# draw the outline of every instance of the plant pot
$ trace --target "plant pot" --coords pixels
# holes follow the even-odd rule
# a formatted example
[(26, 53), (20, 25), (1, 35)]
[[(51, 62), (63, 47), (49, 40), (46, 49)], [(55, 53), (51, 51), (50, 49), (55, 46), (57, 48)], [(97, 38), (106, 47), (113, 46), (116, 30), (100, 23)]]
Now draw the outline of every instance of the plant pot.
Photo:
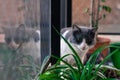
[[(115, 53), (111, 56), (111, 61), (112, 59), (113, 64), (116, 68), (120, 69), (120, 48), (119, 51)], [(118, 48), (115, 48), (111, 47), (110, 50), (110, 52), (112, 52), (116, 49)], [(118, 44), (110, 44), (114, 46), (120, 47), (120, 43)]]
[[(104, 45), (107, 46), (110, 44), (110, 39), (101, 37), (98, 37), (96, 42), (95, 46), (88, 51), (88, 54), (92, 54), (95, 50), (99, 48), (99, 47)], [(101, 53), (103, 57), (107, 56), (108, 52), (109, 52), (108, 48), (104, 50), (101, 52)]]

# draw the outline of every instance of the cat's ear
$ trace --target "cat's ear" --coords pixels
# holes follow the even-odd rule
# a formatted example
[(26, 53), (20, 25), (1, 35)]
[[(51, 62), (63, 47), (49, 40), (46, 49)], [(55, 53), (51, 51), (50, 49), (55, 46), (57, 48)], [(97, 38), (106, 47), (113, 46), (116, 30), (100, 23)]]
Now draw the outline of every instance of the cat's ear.
[(73, 31), (73, 36), (75, 40), (77, 43), (81, 43), (82, 39), (82, 37), (81, 32), (82, 34), (81, 28), (77, 25), (73, 25), (73, 29), (72, 33)]
[(25, 29), (25, 25), (24, 24), (20, 24), (17, 29), (17, 30), (22, 31), (26, 30)]
[(22, 33), (25, 34), (25, 28), (24, 24), (20, 24), (17, 28), (16, 30), (18, 33)]
[(21, 37), (25, 35), (25, 28), (24, 24), (21, 24), (17, 27), (16, 32), (17, 34), (15, 35), (19, 35), (17, 36)]
[(77, 24), (73, 24), (72, 28), (74, 29), (72, 30), (81, 30)]

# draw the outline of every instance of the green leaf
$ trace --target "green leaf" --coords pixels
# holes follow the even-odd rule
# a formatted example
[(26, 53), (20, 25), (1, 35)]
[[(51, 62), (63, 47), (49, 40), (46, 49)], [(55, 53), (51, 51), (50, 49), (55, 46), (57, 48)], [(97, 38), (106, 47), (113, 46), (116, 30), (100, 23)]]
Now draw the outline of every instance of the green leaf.
[(49, 63), (49, 60), (51, 56), (49, 55), (47, 56), (46, 56), (41, 66), (40, 73), (39, 71), (40, 74), (43, 73), (44, 69), (47, 69), (46, 64)]
[(112, 11), (111, 7), (104, 5), (103, 4), (102, 9), (110, 13)]
[(102, 79), (105, 80), (119, 80), (115, 78), (108, 78), (106, 79)]
[(99, 8), (99, 12), (102, 11), (102, 6), (99, 6), (98, 10)]
[(106, 2), (106, 0), (101, 0), (101, 2)]
[(89, 8), (85, 8), (84, 11), (84, 13), (88, 13), (89, 12)]
[(71, 71), (72, 75), (74, 79), (75, 80), (77, 80), (76, 72), (76, 68), (75, 70), (74, 67), (70, 64), (64, 60), (60, 58), (53, 56), (51, 56), (61, 61), (69, 67)]
[(103, 14), (102, 17), (104, 20), (106, 18), (106, 14)]
[[(104, 64), (109, 58), (110, 60), (110, 57), (114, 54), (120, 50), (118, 49), (117, 49), (112, 52), (106, 57), (105, 58), (98, 66), (95, 71), (95, 73), (98, 71), (102, 64)], [(117, 47), (115, 46), (107, 46), (110, 47)], [(108, 47), (104, 48), (105, 49)]]

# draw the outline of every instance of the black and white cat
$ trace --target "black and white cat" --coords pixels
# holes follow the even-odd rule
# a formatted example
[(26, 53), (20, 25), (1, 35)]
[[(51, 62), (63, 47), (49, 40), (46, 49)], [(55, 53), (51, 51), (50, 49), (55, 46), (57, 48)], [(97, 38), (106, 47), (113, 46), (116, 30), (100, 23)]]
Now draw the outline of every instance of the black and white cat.
[[(62, 36), (71, 44), (74, 49), (78, 54), (82, 61), (83, 64), (86, 56), (87, 51), (91, 48), (93, 47), (93, 46), (96, 42), (95, 37), (96, 29), (89, 28), (84, 26), (75, 25), (74, 24), (72, 28), (63, 28), (61, 31)], [(73, 54), (69, 47), (68, 46), (62, 38), (61, 39), (61, 56), (63, 56), (67, 54)], [(74, 64), (75, 64), (73, 59), (72, 56), (67, 56), (69, 57), (65, 58), (69, 63)]]
[(24, 55), (28, 55), (32, 57), (35, 62), (37, 62), (37, 64), (40, 64), (40, 56), (41, 58), (40, 53), (40, 30), (36, 30), (32, 28), (28, 28), (23, 25), (25, 24), (23, 24), (19, 25), (17, 28), (13, 27), (15, 28), (9, 27), (11, 28), (6, 28), (4, 29), (5, 37), (5, 41), (7, 45), (10, 49), (15, 50), (17, 49), (17, 52), (22, 54)]

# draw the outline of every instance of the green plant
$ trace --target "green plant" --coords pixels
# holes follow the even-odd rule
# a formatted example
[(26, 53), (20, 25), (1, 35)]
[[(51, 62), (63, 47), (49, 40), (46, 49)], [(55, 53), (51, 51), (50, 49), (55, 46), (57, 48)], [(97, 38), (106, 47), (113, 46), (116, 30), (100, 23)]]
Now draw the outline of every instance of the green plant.
[[(33, 62), (33, 58), (31, 56), (25, 55), (27, 56), (20, 54), (22, 53), (19, 53), (15, 51), (9, 50), (11, 49), (5, 48), (7, 49), (0, 49), (0, 51), (4, 52), (3, 57), (4, 57), (2, 61), (3, 61), (3, 67), (2, 65), (3, 69), (1, 69), (0, 73), (2, 73), (0, 79), (5, 80), (9, 80), (7, 79), (12, 80), (33, 80), (37, 73), (39, 72), (40, 68), (40, 67)], [(24, 59), (28, 61), (29, 62), (25, 64), (23, 61)]]
[[(44, 72), (39, 75), (39, 79), (37, 80), (105, 80), (109, 79), (105, 76), (104, 72), (105, 72), (105, 68), (103, 72), (102, 70), (101, 72), (101, 68), (102, 68), (104, 63), (115, 53), (119, 51), (119, 47), (113, 46), (112, 45), (108, 46), (102, 46), (100, 47), (96, 50), (94, 52), (89, 59), (85, 65), (81, 63), (81, 61), (77, 53), (76, 52), (69, 43), (62, 35), (57, 32), (64, 40), (71, 50), (72, 50), (73, 54), (68, 54), (60, 58), (58, 58), (54, 56), (51, 57), (53, 57), (59, 60), (58, 61), (56, 64), (49, 68)], [(115, 50), (108, 55), (100, 64), (96, 65), (95, 63), (100, 52), (107, 48), (109, 48), (110, 47), (114, 47), (117, 49)], [(76, 66), (73, 66), (69, 63), (65, 61), (64, 60), (65, 57), (69, 56), (72, 55), (76, 63)], [(60, 64), (58, 63), (62, 63), (61, 62), (65, 64)], [(108, 66), (107, 68), (109, 68)]]
[[(75, 67), (71, 65), (65, 61), (64, 60), (63, 58), (70, 55), (70, 54), (67, 55), (61, 58), (58, 58), (54, 56), (54, 58), (58, 59), (58, 60), (63, 62), (65, 64), (61, 65), (63, 64), (60, 65), (58, 64), (59, 62), (55, 64), (55, 65), (50, 68), (46, 70), (47, 71), (39, 76), (40, 79), (38, 80), (100, 80), (107, 79), (107, 78), (104, 73), (105, 71), (105, 69), (101, 71), (101, 69), (102, 69), (104, 65), (101, 65), (104, 63), (109, 59), (111, 55), (119, 51), (117, 50), (116, 50), (106, 57), (101, 63), (96, 66), (95, 62), (99, 53), (106, 48), (108, 47), (103, 46), (99, 48), (98, 48), (90, 58), (87, 63), (88, 64), (84, 65), (84, 67), (81, 66), (84, 64), (79, 64), (79, 61), (77, 61), (78, 59), (77, 55), (73, 54), (72, 57), (73, 55), (75, 62), (76, 60), (77, 67)], [(108, 66), (106, 70), (110, 68)], [(120, 73), (120, 70), (119, 71)]]
[[(102, 19), (106, 18), (106, 14), (111, 12), (112, 11), (111, 7), (110, 7), (105, 4), (106, 0), (91, 0), (91, 5), (89, 15), (90, 13), (90, 26), (97, 29), (99, 28), (99, 21)], [(87, 9), (87, 11), (88, 11), (88, 10)]]
[[(101, 20), (105, 19), (107, 14), (111, 13), (112, 10), (111, 7), (107, 6), (106, 2), (108, 1), (106, 0), (90, 0), (91, 2), (90, 1), (91, 5), (90, 8), (86, 8), (86, 12), (90, 15), (90, 27), (96, 29), (96, 35), (95, 33), (96, 42), (95, 46), (88, 51), (88, 55), (90, 52), (90, 54), (94, 52), (93, 51), (99, 47), (104, 44), (109, 45), (111, 40), (107, 38), (99, 37), (98, 36), (98, 31), (100, 27), (99, 25), (100, 21)], [(104, 56), (102, 57), (105, 57), (109, 51), (108, 50), (108, 49), (105, 50), (100, 53)]]
[(49, 55), (47, 56), (46, 56), (40, 67), (40, 69), (39, 73), (35, 76), (34, 80), (38, 80), (38, 78), (39, 74), (40, 74), (44, 73), (46, 69), (47, 69), (49, 64), (50, 64), (50, 57), (52, 56)]
[[(116, 68), (120, 69), (120, 61), (119, 63), (120, 55), (120, 50), (119, 48), (119, 52), (112, 55), (111, 58), (111, 59), (113, 63)], [(120, 47), (120, 42), (116, 42), (118, 43), (111, 43), (111, 45)], [(110, 48), (110, 52), (115, 50), (117, 48)]]

